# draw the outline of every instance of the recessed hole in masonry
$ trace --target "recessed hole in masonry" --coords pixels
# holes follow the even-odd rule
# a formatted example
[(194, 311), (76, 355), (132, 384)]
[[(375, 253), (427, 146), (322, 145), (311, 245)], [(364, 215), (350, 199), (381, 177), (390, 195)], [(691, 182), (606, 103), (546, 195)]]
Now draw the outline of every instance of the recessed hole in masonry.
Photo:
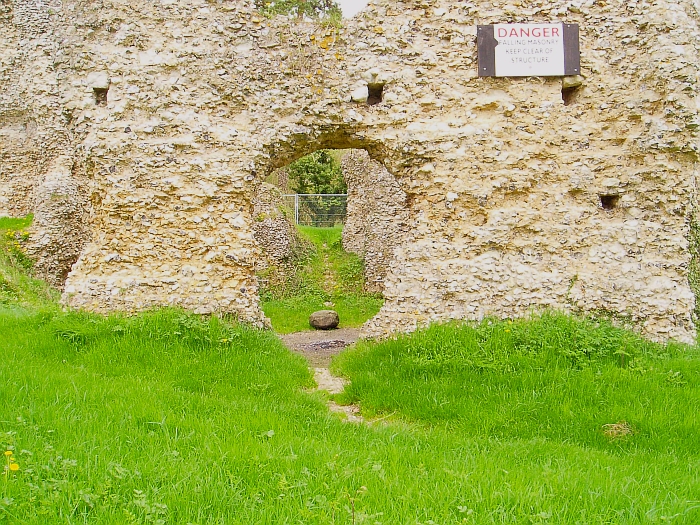
[(570, 105), (576, 102), (578, 96), (579, 86), (575, 87), (563, 88), (561, 92), (564, 105)]
[(368, 97), (367, 101), (368, 105), (375, 105), (381, 103), (383, 98), (383, 94), (384, 84), (368, 84)]
[(610, 210), (614, 209), (616, 207), (619, 200), (619, 195), (599, 195), (601, 205), (603, 209)]
[(108, 88), (93, 88), (93, 92), (94, 96), (95, 104), (99, 106), (107, 106), (107, 100)]

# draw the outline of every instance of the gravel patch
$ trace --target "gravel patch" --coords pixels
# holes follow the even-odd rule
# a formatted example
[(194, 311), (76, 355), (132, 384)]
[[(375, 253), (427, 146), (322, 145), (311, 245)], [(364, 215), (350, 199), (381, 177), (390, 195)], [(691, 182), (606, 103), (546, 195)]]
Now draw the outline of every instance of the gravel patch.
[(309, 365), (313, 368), (328, 368), (332, 357), (340, 352), (346, 347), (358, 341), (360, 328), (342, 328), (337, 329), (324, 331), (307, 331), (281, 335), (279, 336), (287, 347), (291, 350), (302, 355), (309, 361)]

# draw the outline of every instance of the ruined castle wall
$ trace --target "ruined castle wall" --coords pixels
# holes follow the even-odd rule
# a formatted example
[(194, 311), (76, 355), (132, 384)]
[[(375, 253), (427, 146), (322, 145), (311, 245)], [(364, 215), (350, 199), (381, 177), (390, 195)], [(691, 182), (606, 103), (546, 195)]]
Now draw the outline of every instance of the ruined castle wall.
[(254, 237), (262, 252), (259, 260), (256, 265), (256, 271), (264, 270), (271, 266), (284, 267), (289, 263), (293, 263), (292, 259), (296, 252), (303, 249), (303, 243), (293, 223), (285, 215), (282, 210), (282, 201), (280, 189), (267, 183), (261, 183), (255, 191), (253, 201), (253, 214), (254, 220), (253, 225)]
[(409, 216), (405, 194), (393, 176), (379, 163), (371, 159), (365, 150), (351, 150), (341, 158), (341, 168), (348, 187), (347, 208), (347, 216), (342, 235), (342, 242), (345, 250), (357, 254), (363, 258), (365, 267), (366, 291), (380, 293), (384, 291), (384, 279), (393, 262), (395, 248), (402, 243), (407, 233)]
[[(697, 158), (697, 15), (691, 2), (563, 1), (517, 6), (503, 1), (472, 3), (432, 0), (379, 1), (338, 31), (281, 17), (266, 19), (253, 12), (250, 1), (64, 1), (66, 60), (60, 64), (61, 107), (71, 115), (69, 127), (77, 159), (91, 185), (90, 240), (69, 276), (63, 301), (73, 306), (97, 310), (145, 308), (157, 304), (177, 304), (199, 312), (229, 311), (261, 324), (254, 267), (260, 256), (253, 234), (255, 180), (319, 148), (362, 148), (389, 170), (407, 195), (408, 233), (385, 280), (385, 305), (364, 333), (379, 335), (447, 318), (478, 319), (485, 315), (522, 316), (533, 308), (548, 307), (579, 311), (605, 310), (643, 321), (643, 330), (654, 337), (692, 339), (694, 298), (688, 284), (688, 225), (694, 193)], [(562, 101), (561, 78), (478, 78), (476, 67), (476, 24), (506, 22), (577, 22), (580, 26), (583, 83), (568, 106)], [(372, 106), (352, 101), (350, 94), (369, 82), (386, 83), (383, 103)], [(110, 80), (106, 106), (95, 105), (93, 90)], [(602, 208), (600, 195), (618, 196), (616, 208)]]
[(286, 215), (291, 210), (285, 210), (281, 190), (277, 187), (262, 181), (254, 191), (253, 202), (253, 228), (254, 238), (261, 251), (260, 256), (256, 261), (255, 269), (261, 296), (281, 297), (289, 292), (295, 276), (314, 247), (312, 243), (301, 236), (291, 219)]
[(33, 275), (48, 282), (57, 288), (62, 288), (73, 265), (77, 260), (89, 235), (86, 225), (87, 212), (84, 200), (85, 189), (81, 185), (81, 180), (73, 175), (74, 159), (65, 155), (59, 157), (51, 164), (46, 173), (41, 176), (41, 183), (34, 186), (34, 218), (31, 235), (26, 248), (28, 255), (34, 259)]
[(34, 139), (36, 131), (36, 123), (29, 107), (29, 103), (20, 96), (22, 73), (26, 62), (26, 54), (20, 45), (21, 35), (18, 27), (13, 23), (14, 13), (12, 2), (4, 1), (0, 5), (0, 29), (4, 35), (0, 42), (0, 216), (8, 216), (17, 217), (26, 215), (32, 208), (32, 188), (36, 174), (36, 165), (39, 160), (39, 146)]
[[(72, 2), (69, 7), (77, 23), (67, 38), (79, 59), (67, 73), (67, 96), (75, 116), (74, 133), (79, 140), (92, 185), (91, 243), (87, 245), (66, 283), (64, 300), (68, 305), (101, 311), (117, 309), (132, 311), (163, 304), (178, 305), (198, 312), (229, 311), (260, 325), (265, 320), (259, 309), (254, 269), (260, 253), (254, 238), (251, 200), (254, 175), (239, 150), (237, 120), (249, 120), (233, 99), (240, 96), (219, 86), (223, 67), (237, 67), (219, 18), (229, 25), (248, 18), (238, 12), (249, 8), (245, 2), (229, 2), (219, 5), (202, 2), (174, 2), (140, 3), (112, 1), (96, 5), (91, 2)], [(106, 105), (95, 104), (94, 89), (109, 85)]]
[(60, 59), (60, 39), (56, 36), (60, 31), (60, 2), (45, 0), (1, 0), (0, 5), (0, 30), (2, 34), (0, 41), (0, 216), (23, 216), (33, 211), (35, 186), (41, 183), (42, 178), (55, 158), (65, 151), (68, 142), (62, 119), (62, 101), (58, 86), (59, 82), (56, 64)]

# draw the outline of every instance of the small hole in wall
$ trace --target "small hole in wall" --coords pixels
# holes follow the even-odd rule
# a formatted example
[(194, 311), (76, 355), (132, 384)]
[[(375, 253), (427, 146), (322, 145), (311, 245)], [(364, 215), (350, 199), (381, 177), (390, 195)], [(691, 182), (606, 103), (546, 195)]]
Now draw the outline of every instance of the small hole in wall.
[(107, 106), (107, 100), (108, 88), (93, 88), (94, 99), (97, 106)]
[(566, 106), (574, 104), (577, 101), (579, 93), (579, 86), (576, 87), (562, 88), (561, 93), (564, 104)]
[(606, 210), (611, 210), (616, 207), (619, 200), (619, 195), (599, 195), (601, 207)]
[(368, 84), (368, 97), (367, 101), (368, 105), (375, 105), (381, 103), (383, 98), (383, 94), (384, 84)]

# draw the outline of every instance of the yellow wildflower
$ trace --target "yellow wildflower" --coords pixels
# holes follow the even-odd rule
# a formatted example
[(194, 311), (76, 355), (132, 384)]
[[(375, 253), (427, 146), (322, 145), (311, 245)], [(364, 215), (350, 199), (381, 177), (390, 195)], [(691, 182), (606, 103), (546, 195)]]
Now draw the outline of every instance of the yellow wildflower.
[(19, 469), (19, 465), (16, 463), (11, 463), (9, 466), (9, 470), (12, 471), (18, 471)]
[(9, 450), (8, 450), (6, 451), (5, 451), (4, 455), (7, 456), (11, 456), (13, 452)]

